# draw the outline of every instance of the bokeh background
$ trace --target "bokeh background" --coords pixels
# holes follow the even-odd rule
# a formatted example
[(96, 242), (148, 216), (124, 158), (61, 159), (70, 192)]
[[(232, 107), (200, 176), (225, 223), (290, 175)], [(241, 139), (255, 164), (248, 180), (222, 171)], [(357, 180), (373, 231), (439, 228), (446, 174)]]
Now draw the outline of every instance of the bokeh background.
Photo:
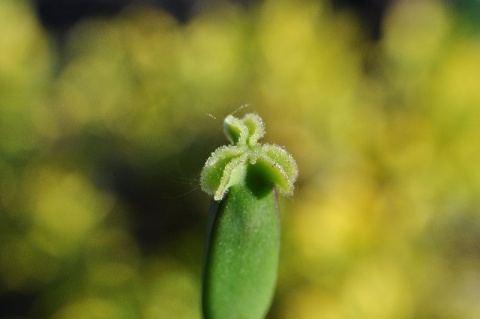
[(0, 318), (105, 319), (153, 318), (199, 319), (200, 274), (209, 198), (198, 189), (199, 172), (211, 151), (226, 142), (221, 131), (222, 119), (231, 112), (257, 112), (266, 120), (266, 142), (284, 145), (295, 157), (301, 170), (294, 198), (281, 199), (283, 236), (278, 287), (268, 319), (395, 319), (405, 318), (480, 319), (480, 2), (476, 0), (440, 1), (433, 0), (361, 1), (314, 0), (210, 1), (118, 1), (0, 0)]

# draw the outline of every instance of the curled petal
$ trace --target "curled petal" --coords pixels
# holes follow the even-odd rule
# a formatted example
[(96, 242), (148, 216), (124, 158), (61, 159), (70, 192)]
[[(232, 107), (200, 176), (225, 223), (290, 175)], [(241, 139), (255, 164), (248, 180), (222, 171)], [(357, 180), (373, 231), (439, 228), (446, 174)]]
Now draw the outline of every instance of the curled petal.
[(237, 145), (246, 145), (247, 139), (249, 134), (249, 130), (243, 121), (229, 114), (224, 121), (223, 129), (225, 134), (227, 138), (232, 144)]
[(213, 152), (207, 160), (205, 164), (201, 173), (200, 182), (202, 190), (210, 195), (214, 195), (217, 191), (221, 184), (225, 169), (230, 162), (235, 159), (241, 156), (245, 153), (245, 151), (235, 146), (222, 146)]
[(269, 173), (272, 181), (276, 183), (281, 192), (286, 195), (290, 195), (293, 193), (294, 183), (298, 176), (298, 169), (295, 161), (291, 155), (281, 147), (277, 145), (267, 144), (262, 146), (262, 154), (258, 160), (259, 162), (263, 162), (266, 167), (265, 169), (271, 171)]
[(265, 127), (263, 121), (259, 115), (252, 113), (245, 115), (243, 119), (242, 120), (248, 129), (249, 132), (247, 142), (250, 147), (255, 146), (260, 138), (262, 138), (265, 134)]
[(232, 160), (225, 166), (221, 180), (219, 185), (214, 195), (214, 200), (219, 201), (223, 199), (228, 190), (230, 186), (241, 182), (244, 177), (246, 165), (247, 157), (248, 159), (248, 154), (243, 154), (243, 155)]

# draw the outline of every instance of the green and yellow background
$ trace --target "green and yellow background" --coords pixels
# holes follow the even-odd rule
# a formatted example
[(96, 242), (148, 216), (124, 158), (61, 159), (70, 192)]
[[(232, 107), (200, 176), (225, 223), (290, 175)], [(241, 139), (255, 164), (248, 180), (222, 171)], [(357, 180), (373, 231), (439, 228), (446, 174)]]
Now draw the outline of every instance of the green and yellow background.
[(480, 36), (474, 11), (461, 12), (445, 2), (430, 0), (392, 2), (383, 19), (380, 39), (371, 40), (357, 15), (349, 10), (334, 10), (330, 1), (265, 0), (247, 8), (225, 1), (200, 11), (183, 23), (165, 11), (144, 6), (128, 6), (112, 16), (93, 16), (78, 22), (59, 40), (39, 22), (32, 2), (21, 0), (0, 0), (0, 318), (104, 319), (200, 319), (201, 264), (210, 198), (199, 190), (198, 181), (203, 162), (215, 148), (227, 142), (221, 131), (223, 118), (248, 103), (237, 115), (256, 111), (265, 121), (267, 133), (264, 142), (284, 145), (297, 161), (300, 173), (294, 197), (281, 199), (282, 245), (278, 286), (268, 319), (480, 319)]

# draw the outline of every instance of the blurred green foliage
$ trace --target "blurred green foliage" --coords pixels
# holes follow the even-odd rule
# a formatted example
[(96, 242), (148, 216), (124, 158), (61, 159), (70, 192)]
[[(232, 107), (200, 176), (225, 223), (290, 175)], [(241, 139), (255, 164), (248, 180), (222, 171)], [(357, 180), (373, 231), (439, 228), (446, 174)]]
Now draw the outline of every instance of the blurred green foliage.
[[(435, 0), (398, 1), (391, 7), (384, 22), (382, 40), (372, 43), (367, 40), (353, 14), (333, 11), (325, 1), (267, 1), (249, 11), (230, 5), (219, 6), (180, 26), (168, 13), (133, 6), (112, 18), (93, 18), (80, 22), (68, 33), (64, 45), (57, 44), (39, 23), (28, 1), (4, 0), (0, 2), (0, 222), (0, 299), (4, 319), (20, 309), (25, 318), (79, 319), (84, 318), (199, 318), (200, 268), (208, 201), (197, 188), (198, 176), (204, 160), (223, 140), (218, 130), (224, 117), (246, 102), (266, 120), (269, 142), (285, 145), (299, 162), (300, 178), (294, 199), (283, 200), (283, 244), (277, 293), (269, 318), (443, 318), (478, 318), (480, 314), (480, 147), (480, 43), (449, 8)], [(4, 301), (13, 299), (21, 303), (18, 309)]]

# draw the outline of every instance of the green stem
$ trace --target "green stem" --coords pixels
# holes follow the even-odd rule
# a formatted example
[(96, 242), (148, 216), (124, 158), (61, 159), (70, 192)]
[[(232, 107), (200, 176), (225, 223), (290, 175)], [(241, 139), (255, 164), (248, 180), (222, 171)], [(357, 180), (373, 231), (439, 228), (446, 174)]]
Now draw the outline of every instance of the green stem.
[(212, 202), (212, 207), (209, 218), (211, 222), (208, 235), (203, 278), (203, 314), (205, 319), (262, 319), (268, 311), (274, 292), (278, 265), (280, 238), (279, 216), (275, 192), (271, 186), (268, 191), (258, 192), (242, 184), (230, 186), (229, 192), (221, 202)]

